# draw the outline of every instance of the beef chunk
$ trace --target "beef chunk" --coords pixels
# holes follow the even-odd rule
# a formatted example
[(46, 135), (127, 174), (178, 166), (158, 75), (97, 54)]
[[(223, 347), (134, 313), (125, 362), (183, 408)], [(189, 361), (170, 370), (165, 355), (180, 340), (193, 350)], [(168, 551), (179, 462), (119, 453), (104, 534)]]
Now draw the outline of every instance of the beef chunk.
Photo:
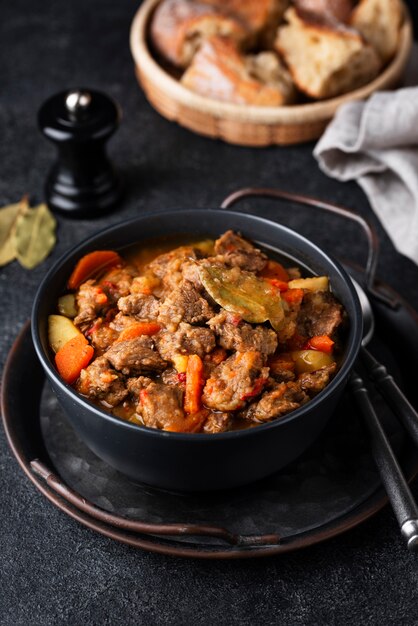
[(149, 427), (168, 430), (177, 429), (178, 423), (184, 420), (184, 413), (182, 407), (182, 393), (181, 389), (161, 383), (152, 382), (140, 391), (137, 412), (142, 418), (145, 425)]
[(184, 389), (186, 377), (186, 373), (180, 373), (174, 368), (168, 368), (162, 373), (161, 378), (165, 385), (173, 385), (180, 386), (180, 388)]
[(220, 261), (228, 266), (235, 266), (248, 271), (261, 271), (265, 266), (267, 262), (267, 256), (248, 242), (231, 230), (229, 230), (220, 237), (215, 243), (215, 248), (216, 260)]
[(342, 307), (330, 291), (319, 291), (317, 292), (309, 292), (305, 293), (298, 316), (297, 323), (297, 331), (300, 335), (310, 337), (320, 335), (326, 335), (331, 336), (342, 321)]
[(161, 284), (161, 280), (154, 275), (149, 273), (143, 274), (134, 278), (131, 284), (130, 289), (130, 294), (138, 294), (149, 295), (153, 294), (159, 297), (161, 293), (162, 289)]
[(294, 374), (295, 365), (293, 360), (289, 355), (286, 359), (284, 355), (278, 355), (270, 358), (268, 362), (268, 365), (270, 369), (270, 376), (277, 382), (288, 382), (295, 379), (295, 372)]
[(195, 289), (199, 292), (203, 291), (203, 286), (200, 279), (199, 268), (199, 263), (192, 260), (189, 260), (182, 263), (181, 270), (183, 279), (189, 281), (193, 285)]
[(193, 327), (190, 325), (182, 322), (174, 333), (170, 332), (162, 332), (157, 335), (155, 339), (158, 350), (163, 358), (170, 361), (175, 354), (196, 354), (202, 357), (213, 350), (215, 346), (215, 337), (213, 331), (207, 328), (199, 327)]
[(275, 369), (274, 373), (272, 373), (272, 378), (277, 382), (287, 382), (291, 381), (295, 379), (295, 375), (294, 372), (293, 372), (288, 369), (282, 368), (283, 369), (276, 368)]
[(157, 318), (159, 309), (159, 302), (154, 296), (137, 293), (120, 298), (118, 301), (118, 308), (121, 313), (125, 315), (132, 316), (137, 320), (153, 320)]
[(218, 344), (226, 349), (240, 352), (244, 352), (250, 350), (262, 352), (264, 354), (271, 354), (275, 352), (278, 342), (276, 333), (271, 329), (258, 325), (254, 329), (250, 324), (243, 322), (237, 323), (233, 316), (224, 311), (220, 312), (207, 323), (219, 338)]
[(207, 434), (219, 433), (228, 431), (232, 425), (233, 419), (232, 414), (224, 413), (216, 413), (210, 412), (204, 424), (203, 428), (203, 432)]
[(184, 414), (183, 407), (183, 388), (175, 386), (169, 386), (160, 382), (156, 382), (146, 376), (128, 378), (127, 385), (128, 389), (135, 404), (136, 416), (140, 423), (148, 427), (178, 432), (197, 432), (201, 427), (202, 419), (196, 419), (191, 423)]
[(282, 300), (284, 311), (284, 319), (282, 323), (281, 327), (277, 334), (278, 334), (278, 339), (281, 344), (283, 344), (287, 341), (292, 337), (293, 337), (297, 329), (297, 321), (300, 309), (301, 304), (297, 302), (289, 303), (283, 300)]
[(118, 333), (106, 323), (103, 323), (101, 319), (99, 322), (92, 327), (88, 333), (89, 338), (91, 343), (95, 349), (96, 355), (100, 355), (109, 348), (112, 343), (117, 339)]
[(197, 257), (195, 249), (191, 246), (181, 246), (169, 252), (159, 255), (148, 265), (146, 269), (152, 272), (157, 277), (162, 279), (170, 272), (179, 270), (183, 262), (189, 259), (196, 259)]
[(128, 390), (130, 394), (134, 396), (135, 398), (139, 398), (140, 392), (142, 389), (146, 388), (149, 384), (153, 382), (152, 379), (144, 376), (137, 377), (132, 377), (127, 379), (126, 384)]
[(296, 381), (284, 382), (274, 386), (272, 390), (265, 393), (259, 401), (252, 404), (242, 413), (242, 417), (255, 421), (260, 422), (268, 421), (282, 416), (298, 408), (325, 388), (336, 369), (336, 364), (324, 367), (317, 371), (300, 375)]
[(204, 404), (210, 408), (221, 411), (233, 411), (243, 407), (246, 401), (259, 394), (268, 378), (269, 369), (263, 366), (263, 357), (261, 353), (256, 351), (249, 351), (245, 352), (238, 352), (227, 359), (214, 369), (211, 376), (206, 382), (202, 397)]
[(195, 324), (203, 323), (210, 319), (214, 314), (213, 310), (205, 299), (199, 293), (190, 282), (184, 281), (168, 295), (160, 306), (160, 312), (158, 320), (170, 330), (175, 331), (180, 322)]
[(151, 273), (162, 281), (162, 285), (165, 289), (170, 290), (178, 287), (184, 278), (183, 273), (183, 268), (201, 256), (200, 251), (195, 249), (191, 246), (182, 246), (170, 252), (160, 255), (149, 264), (144, 270)]
[(100, 316), (101, 313), (105, 311), (109, 304), (108, 298), (101, 287), (97, 285), (94, 280), (89, 280), (81, 285), (77, 293), (76, 298), (78, 309), (78, 313), (74, 320), (75, 325), (79, 326), (84, 330), (88, 328), (95, 319)]
[(167, 365), (158, 352), (154, 350), (154, 342), (149, 336), (141, 336), (134, 339), (117, 342), (104, 354), (116, 370), (120, 371), (124, 374), (129, 376), (149, 372), (159, 372), (165, 369)]
[(130, 294), (130, 287), (134, 278), (138, 275), (138, 271), (132, 266), (125, 266), (121, 267), (112, 268), (103, 275), (100, 280), (100, 285), (108, 296), (112, 303), (116, 303), (119, 298)]
[(227, 359), (228, 355), (226, 350), (222, 347), (216, 346), (211, 352), (205, 355), (203, 359), (204, 369), (204, 374), (205, 378), (209, 378), (211, 375), (213, 370), (221, 363)]
[(136, 317), (124, 315), (120, 311), (113, 319), (109, 324), (111, 328), (119, 332), (135, 324), (137, 320), (136, 321)]
[(82, 370), (76, 385), (77, 391), (86, 396), (100, 400), (108, 406), (113, 407), (117, 405), (125, 399), (128, 394), (128, 392), (119, 373), (110, 367), (109, 361), (103, 356), (94, 359), (87, 368)]
[(265, 393), (259, 401), (252, 404), (240, 415), (245, 419), (260, 422), (269, 421), (284, 415), (298, 408), (309, 400), (309, 397), (296, 382), (289, 382), (287, 383), (281, 383), (272, 390)]
[(302, 374), (298, 377), (297, 382), (301, 389), (307, 393), (311, 397), (316, 395), (326, 387), (337, 368), (336, 362), (332, 364), (324, 367), (316, 371)]

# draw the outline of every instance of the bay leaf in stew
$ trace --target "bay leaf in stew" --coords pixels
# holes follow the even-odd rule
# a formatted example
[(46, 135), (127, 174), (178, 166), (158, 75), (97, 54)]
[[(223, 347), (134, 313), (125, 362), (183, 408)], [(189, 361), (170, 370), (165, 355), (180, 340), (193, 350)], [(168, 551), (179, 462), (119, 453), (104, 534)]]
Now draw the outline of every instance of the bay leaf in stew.
[(274, 330), (280, 330), (284, 317), (284, 313), (279, 291), (266, 281), (250, 273), (243, 271), (236, 267), (230, 269), (215, 264), (201, 266), (199, 270), (201, 282), (212, 298), (227, 311), (237, 315), (247, 322), (254, 323), (262, 323), (269, 320)]

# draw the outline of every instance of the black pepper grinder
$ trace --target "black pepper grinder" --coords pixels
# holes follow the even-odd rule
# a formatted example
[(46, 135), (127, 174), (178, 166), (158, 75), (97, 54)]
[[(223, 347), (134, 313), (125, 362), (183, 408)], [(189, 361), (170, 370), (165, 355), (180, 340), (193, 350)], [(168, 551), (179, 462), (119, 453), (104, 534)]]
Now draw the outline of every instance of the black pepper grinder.
[(118, 127), (121, 115), (118, 105), (104, 93), (85, 89), (77, 89), (58, 93), (47, 100), (39, 111), (38, 120), (41, 131), (58, 149), (58, 157), (48, 176), (45, 188), (46, 200), (51, 209), (62, 212), (69, 216), (80, 217), (94, 217), (111, 208), (117, 203), (121, 194), (120, 184), (105, 151), (106, 142)]

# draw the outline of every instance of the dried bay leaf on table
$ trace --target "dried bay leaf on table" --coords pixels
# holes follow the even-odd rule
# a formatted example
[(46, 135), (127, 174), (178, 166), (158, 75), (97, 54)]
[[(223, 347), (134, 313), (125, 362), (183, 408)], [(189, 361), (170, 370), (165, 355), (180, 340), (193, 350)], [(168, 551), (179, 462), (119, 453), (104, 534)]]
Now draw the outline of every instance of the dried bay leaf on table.
[(284, 318), (284, 312), (279, 292), (266, 281), (250, 273), (243, 271), (236, 267), (230, 269), (216, 264), (212, 265), (202, 265), (199, 269), (200, 277), (203, 285), (215, 302), (229, 312), (236, 314), (246, 321), (252, 323), (262, 323), (268, 320), (276, 331), (281, 329)]
[(56, 223), (55, 219), (45, 204), (42, 204), (32, 209), (28, 208), (19, 215), (16, 224), (14, 235), (14, 242), (16, 253), (16, 257), (22, 266), (28, 269), (32, 269), (46, 258), (55, 245), (56, 241), (55, 233)]
[(20, 202), (6, 206), (0, 209), (0, 266), (6, 265), (16, 258), (16, 254), (14, 240), (14, 236), (16, 224), (19, 214), (29, 208), (27, 197), (24, 197)]

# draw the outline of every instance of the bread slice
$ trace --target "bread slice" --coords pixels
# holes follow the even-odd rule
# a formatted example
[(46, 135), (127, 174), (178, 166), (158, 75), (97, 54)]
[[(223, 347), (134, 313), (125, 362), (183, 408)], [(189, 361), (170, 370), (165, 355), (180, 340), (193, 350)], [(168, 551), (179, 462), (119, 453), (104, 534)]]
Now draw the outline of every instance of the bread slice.
[(255, 37), (254, 39), (264, 45), (272, 44), (277, 27), (282, 20), (286, 9), (288, 8), (290, 0), (200, 0), (207, 4), (222, 9), (231, 14), (237, 17), (247, 26), (249, 30)]
[(247, 55), (244, 58), (246, 69), (249, 75), (257, 81), (266, 86), (265, 89), (269, 88), (278, 92), (279, 105), (291, 104), (295, 99), (296, 92), (292, 77), (276, 53), (269, 51), (265, 51), (257, 54)]
[(274, 52), (265, 52), (255, 55), (243, 56), (230, 39), (225, 38), (213, 37), (204, 41), (189, 67), (181, 79), (182, 84), (193, 91), (216, 100), (240, 104), (264, 106), (279, 106), (290, 102), (294, 97), (295, 93), (291, 77)]
[(351, 25), (359, 31), (367, 41), (375, 48), (383, 62), (388, 62), (394, 55), (397, 49), (399, 42), (401, 26), (404, 18), (404, 10), (401, 0), (361, 0), (353, 12), (351, 18)]
[(251, 36), (246, 25), (237, 18), (227, 13), (223, 10), (200, 2), (194, 2), (190, 0), (163, 0), (158, 6), (154, 14), (151, 24), (151, 41), (158, 52), (167, 60), (179, 67), (187, 67), (191, 61), (202, 40), (209, 36), (217, 35), (229, 37), (233, 42), (242, 43)]
[(315, 99), (321, 99), (333, 97), (350, 91), (367, 83), (377, 75), (381, 66), (381, 62), (373, 47), (366, 43), (358, 33), (341, 25), (339, 28), (333, 28), (320, 22), (310, 21), (301, 18), (294, 8), (289, 8), (285, 15), (288, 24), (279, 27), (275, 46), (284, 59), (296, 85), (302, 92)]

